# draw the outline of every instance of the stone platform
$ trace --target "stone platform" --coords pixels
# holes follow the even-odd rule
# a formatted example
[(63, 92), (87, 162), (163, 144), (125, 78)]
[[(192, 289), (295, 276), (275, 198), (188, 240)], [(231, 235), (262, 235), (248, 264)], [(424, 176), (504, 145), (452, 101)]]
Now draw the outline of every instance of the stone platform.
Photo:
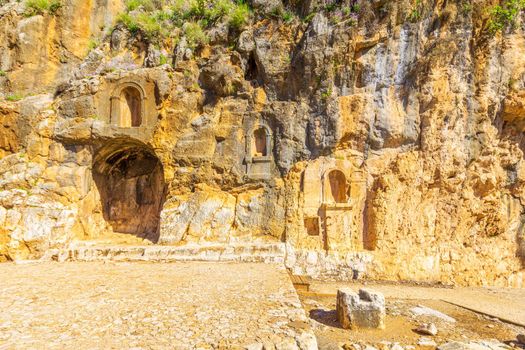
[(307, 318), (285, 269), (281, 264), (202, 262), (155, 263), (145, 262), (110, 262), (42, 262), (26, 264), (0, 264), (0, 349), (209, 349), (213, 348), (232, 349), (317, 349), (317, 344)]
[(61, 261), (98, 261), (102, 260), (119, 261), (142, 261), (163, 262), (186, 261), (207, 261), (284, 263), (286, 254), (285, 243), (249, 243), (227, 244), (215, 244), (201, 245), (191, 244), (179, 246), (165, 246), (153, 245), (143, 246), (121, 245), (106, 245), (83, 243), (64, 249), (54, 249), (48, 250), (42, 260)]

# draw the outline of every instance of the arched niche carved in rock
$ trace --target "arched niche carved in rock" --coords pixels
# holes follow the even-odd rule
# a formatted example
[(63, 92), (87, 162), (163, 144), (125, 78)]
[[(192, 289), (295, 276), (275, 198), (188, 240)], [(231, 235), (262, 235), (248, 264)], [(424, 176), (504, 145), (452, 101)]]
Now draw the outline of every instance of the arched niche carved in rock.
[(266, 127), (260, 127), (255, 129), (253, 133), (252, 140), (252, 157), (268, 156), (268, 151), (270, 144), (269, 133)]
[(348, 187), (347, 180), (345, 174), (341, 170), (337, 169), (331, 169), (326, 172), (324, 177), (323, 186), (323, 203), (348, 203)]
[(139, 127), (142, 125), (145, 118), (145, 95), (144, 91), (140, 85), (132, 82), (128, 82), (118, 86), (113, 93), (111, 97), (111, 124), (124, 128)]
[(259, 124), (250, 131), (246, 138), (246, 150), (247, 158), (246, 156), (247, 175), (252, 178), (265, 179), (271, 177), (273, 159), (272, 154), (272, 134), (270, 129), (267, 125)]

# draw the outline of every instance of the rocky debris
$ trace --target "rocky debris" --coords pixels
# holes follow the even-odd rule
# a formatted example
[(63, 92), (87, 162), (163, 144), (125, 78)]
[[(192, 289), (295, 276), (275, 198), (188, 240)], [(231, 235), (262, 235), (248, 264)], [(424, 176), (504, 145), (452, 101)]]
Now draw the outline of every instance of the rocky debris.
[(443, 344), (437, 347), (437, 350), (509, 350), (513, 348), (503, 343), (493, 340), (489, 340), (487, 341), (476, 341), (464, 342), (454, 341)]
[(438, 330), (435, 324), (433, 323), (423, 323), (416, 328), (416, 332), (417, 332), (421, 334), (434, 336), (437, 335), (438, 331)]
[(394, 343), (390, 348), (390, 350), (405, 350), (405, 348), (398, 343)]
[(428, 316), (435, 317), (441, 320), (452, 323), (455, 323), (456, 321), (455, 319), (441, 312), (422, 305), (418, 305), (418, 306), (411, 309), (409, 310), (416, 316)]
[(429, 338), (423, 337), (421, 337), (418, 341), (418, 343), (417, 344), (422, 347), (428, 347), (435, 348), (437, 345), (437, 343), (433, 340)]
[(518, 334), (516, 337), (517, 341), (522, 344), (525, 344), (525, 334)]
[(336, 306), (337, 318), (342, 327), (347, 329), (362, 328), (385, 328), (385, 300), (383, 294), (367, 289), (360, 289), (358, 294), (348, 288), (338, 289), (337, 296), (337, 301)]

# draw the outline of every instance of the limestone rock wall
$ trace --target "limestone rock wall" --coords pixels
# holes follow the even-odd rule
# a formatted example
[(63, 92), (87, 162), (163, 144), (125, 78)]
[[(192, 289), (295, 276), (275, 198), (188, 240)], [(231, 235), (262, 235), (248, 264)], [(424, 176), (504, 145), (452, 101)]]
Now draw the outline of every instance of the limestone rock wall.
[[(241, 30), (224, 30), (224, 22), (207, 29), (208, 43), (198, 47), (187, 47), (187, 38), (158, 45), (139, 33), (132, 34), (123, 25), (112, 26), (98, 46), (87, 53), (88, 40), (122, 8), (122, 4), (66, 1), (66, 7), (55, 15), (21, 17), (22, 6), (10, 1), (0, 9), (0, 21), (12, 44), (0, 42), (2, 64), (7, 74), (0, 77), (4, 96), (16, 90), (52, 92), (0, 104), (0, 257), (8, 259), (40, 257), (48, 249), (89, 241), (150, 243), (162, 244), (258, 242), (287, 242), (287, 266), (296, 273), (323, 278), (361, 278), (433, 281), (470, 285), (523, 286), (525, 265), (523, 136), (525, 76), (525, 31), (522, 13), (504, 33), (488, 34), (486, 29), (491, 1), (410, 1), (277, 2), (263, 6), (256, 1), (249, 23)], [(55, 29), (28, 35), (24, 42), (45, 45), (50, 37), (73, 57), (62, 61), (53, 54), (34, 55), (40, 61), (24, 64), (20, 32), (29, 25)], [(270, 16), (270, 6), (285, 7), (295, 16), (288, 21)], [(91, 17), (72, 16), (82, 7)], [(35, 80), (36, 71), (45, 73), (42, 81)]]
[(24, 1), (11, 1), (0, 7), (0, 70), (6, 74), (0, 77), (0, 86), (4, 95), (8, 96), (12, 94), (23, 96), (50, 91), (73, 77), (76, 68), (88, 54), (91, 45), (99, 40), (112, 25), (116, 15), (125, 8), (122, 0), (79, 0), (61, 2), (62, 6), (58, 9), (56, 15), (47, 14), (31, 16), (25, 16), (28, 10)]

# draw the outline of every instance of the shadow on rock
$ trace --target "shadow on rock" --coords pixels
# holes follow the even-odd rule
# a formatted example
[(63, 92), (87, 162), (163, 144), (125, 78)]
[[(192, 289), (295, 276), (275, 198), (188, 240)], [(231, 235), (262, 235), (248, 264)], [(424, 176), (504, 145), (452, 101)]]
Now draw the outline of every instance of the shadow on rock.
[(314, 309), (309, 312), (309, 317), (314, 320), (325, 325), (338, 328), (342, 328), (337, 319), (337, 315), (336, 310), (335, 310)]

